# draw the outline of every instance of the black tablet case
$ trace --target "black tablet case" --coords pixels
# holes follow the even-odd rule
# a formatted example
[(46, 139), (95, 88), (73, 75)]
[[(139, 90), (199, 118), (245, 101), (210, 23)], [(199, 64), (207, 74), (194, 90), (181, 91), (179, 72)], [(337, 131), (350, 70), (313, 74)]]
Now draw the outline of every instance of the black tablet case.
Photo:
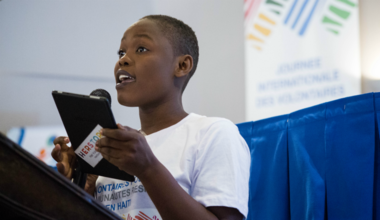
[[(107, 99), (103, 97), (81, 95), (70, 93), (55, 91), (53, 91), (52, 94), (62, 120), (66, 131), (70, 139), (72, 147), (75, 149), (79, 146), (98, 124), (104, 128), (117, 128), (114, 118)], [(78, 170), (85, 173), (89, 173), (122, 180), (130, 181), (134, 181), (134, 176), (128, 174), (109, 162), (103, 158), (94, 168), (78, 156)]]

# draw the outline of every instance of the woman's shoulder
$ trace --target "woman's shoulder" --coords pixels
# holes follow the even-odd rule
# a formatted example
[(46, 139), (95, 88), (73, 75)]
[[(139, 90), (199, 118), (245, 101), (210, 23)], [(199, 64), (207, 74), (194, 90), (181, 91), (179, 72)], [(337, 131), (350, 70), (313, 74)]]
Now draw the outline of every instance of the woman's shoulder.
[(194, 131), (197, 133), (198, 138), (200, 138), (205, 135), (208, 136), (212, 134), (216, 135), (217, 134), (232, 136), (241, 136), (237, 127), (233, 122), (228, 119), (220, 117), (209, 117), (200, 115), (193, 113), (191, 113), (188, 122), (186, 125), (187, 129)]
[(193, 113), (192, 113), (188, 116), (190, 116), (189, 121), (188, 123), (194, 126), (204, 129), (211, 129), (209, 128), (218, 129), (226, 129), (228, 128), (237, 129), (237, 127), (233, 122), (228, 119), (220, 117), (210, 117)]

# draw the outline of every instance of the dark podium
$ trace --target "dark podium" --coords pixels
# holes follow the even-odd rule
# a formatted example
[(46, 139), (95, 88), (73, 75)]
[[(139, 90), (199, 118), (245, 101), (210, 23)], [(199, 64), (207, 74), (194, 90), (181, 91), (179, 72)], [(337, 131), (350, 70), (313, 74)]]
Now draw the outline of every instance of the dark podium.
[(84, 219), (98, 219), (100, 220), (121, 219), (121, 218), (98, 202), (93, 197), (58, 173), (51, 168), (40, 161), (0, 133), (0, 219), (73, 219), (77, 220)]

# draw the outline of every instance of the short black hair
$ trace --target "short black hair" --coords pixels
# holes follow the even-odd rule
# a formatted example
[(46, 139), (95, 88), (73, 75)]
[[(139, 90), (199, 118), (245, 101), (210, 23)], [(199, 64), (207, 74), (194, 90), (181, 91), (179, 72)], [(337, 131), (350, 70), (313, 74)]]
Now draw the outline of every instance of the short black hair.
[(160, 29), (165, 36), (169, 41), (173, 49), (175, 56), (184, 55), (188, 55), (192, 56), (193, 60), (193, 67), (188, 76), (183, 86), (182, 91), (183, 92), (187, 85), (189, 80), (193, 75), (196, 70), (198, 62), (199, 56), (199, 48), (197, 38), (194, 31), (186, 24), (182, 21), (172, 17), (165, 15), (147, 15), (139, 20), (146, 19), (155, 21), (158, 25)]

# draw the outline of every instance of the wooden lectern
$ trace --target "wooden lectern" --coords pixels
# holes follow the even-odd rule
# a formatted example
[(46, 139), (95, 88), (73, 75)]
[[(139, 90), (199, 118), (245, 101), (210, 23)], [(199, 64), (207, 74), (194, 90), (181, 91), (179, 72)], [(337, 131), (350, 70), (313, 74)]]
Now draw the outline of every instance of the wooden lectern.
[(69, 220), (92, 219), (106, 220), (115, 219), (121, 219), (120, 217), (95, 200), (93, 197), (42, 162), (0, 133), (0, 219), (65, 219)]

